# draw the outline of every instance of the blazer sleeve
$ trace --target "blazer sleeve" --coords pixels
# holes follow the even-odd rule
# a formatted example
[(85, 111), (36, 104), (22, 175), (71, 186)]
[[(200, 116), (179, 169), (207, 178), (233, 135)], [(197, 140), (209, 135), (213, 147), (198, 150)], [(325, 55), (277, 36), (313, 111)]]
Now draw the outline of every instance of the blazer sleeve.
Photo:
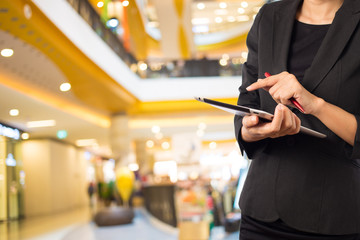
[(346, 144), (345, 149), (347, 156), (351, 159), (360, 159), (360, 117), (359, 115), (355, 115), (355, 116), (357, 123), (357, 128), (355, 137), (354, 141), (354, 145), (352, 146), (348, 144)]
[[(249, 92), (245, 88), (258, 80), (258, 41), (259, 33), (258, 35), (259, 26), (266, 3), (260, 10), (256, 17), (254, 22), (248, 34), (247, 39), (248, 55), (247, 62), (243, 64), (242, 73), (242, 84), (239, 89), (239, 93), (240, 92), (237, 104), (246, 106), (254, 108), (260, 108), (260, 103), (259, 94), (258, 90)], [(263, 151), (267, 145), (268, 139), (261, 140), (256, 142), (246, 142), (242, 140), (241, 136), (242, 120), (242, 116), (235, 115), (234, 120), (234, 125), (236, 138), (239, 144), (239, 146), (242, 152), (245, 151), (250, 159), (255, 158), (258, 153)]]

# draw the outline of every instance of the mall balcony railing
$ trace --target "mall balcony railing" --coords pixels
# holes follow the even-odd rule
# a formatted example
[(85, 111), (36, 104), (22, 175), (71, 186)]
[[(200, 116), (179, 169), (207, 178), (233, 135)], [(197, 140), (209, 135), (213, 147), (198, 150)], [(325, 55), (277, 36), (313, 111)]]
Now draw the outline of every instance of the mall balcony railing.
[(125, 49), (123, 43), (116, 34), (103, 23), (100, 16), (94, 9), (92, 5), (86, 0), (67, 0), (68, 2), (74, 9), (92, 28), (115, 53), (120, 57), (122, 61), (126, 63), (133, 72), (137, 74), (141, 78), (164, 78), (187, 77), (216, 76), (237, 76), (241, 75), (242, 64), (244, 60), (240, 58), (228, 59), (230, 58), (216, 59), (197, 59), (172, 61), (152, 62), (147, 63), (143, 61), (139, 61), (129, 52)]

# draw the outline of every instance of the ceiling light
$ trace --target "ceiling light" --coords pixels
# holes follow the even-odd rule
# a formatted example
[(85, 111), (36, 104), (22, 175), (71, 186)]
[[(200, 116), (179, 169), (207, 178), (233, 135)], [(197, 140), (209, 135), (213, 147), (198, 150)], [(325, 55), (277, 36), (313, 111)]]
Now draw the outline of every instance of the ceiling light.
[(122, 4), (125, 8), (126, 7), (129, 5), (129, 1), (126, 0), (122, 2)]
[(237, 10), (239, 14), (241, 14), (245, 13), (245, 9), (243, 8), (238, 8), (238, 10)]
[(4, 48), (6, 49), (2, 49), (1, 52), (1, 56), (5, 57), (9, 57), (13, 56), (14, 52), (13, 49), (12, 49)]
[(199, 173), (194, 171), (190, 173), (189, 177), (191, 180), (195, 180), (198, 179), (199, 175)]
[(71, 88), (71, 84), (69, 83), (62, 83), (60, 86), (60, 90), (63, 92), (69, 91)]
[(226, 66), (228, 63), (229, 62), (225, 59), (221, 59), (220, 58), (219, 63), (221, 66)]
[(193, 18), (191, 21), (193, 25), (205, 25), (210, 23), (210, 19), (208, 18)]
[(112, 28), (116, 28), (119, 24), (119, 20), (115, 18), (113, 18), (109, 19), (106, 23), (107, 27)]
[(248, 55), (248, 52), (242, 52), (241, 55), (241, 57), (247, 59)]
[(146, 143), (146, 146), (149, 148), (153, 148), (154, 146), (154, 141), (150, 140), (149, 139)]
[(31, 121), (26, 123), (28, 124), (26, 124), (28, 128), (32, 128), (47, 127), (51, 127), (56, 125), (56, 121), (54, 120), (43, 120), (39, 121)]
[(216, 142), (212, 142), (209, 144), (209, 148), (212, 149), (216, 149), (217, 146)]
[(195, 27), (194, 25), (192, 29), (193, 33), (205, 33), (209, 32), (209, 26), (205, 25), (196, 25)]
[(248, 6), (248, 2), (244, 1), (242, 3), (241, 1), (241, 5), (243, 8), (247, 8)]
[(19, 114), (19, 110), (17, 109), (11, 109), (9, 112), (10, 116), (18, 116)]
[(130, 163), (128, 166), (129, 169), (134, 172), (139, 170), (139, 165), (136, 163)]
[(224, 20), (220, 17), (216, 17), (215, 20), (216, 23), (220, 23)]
[(199, 3), (198, 2), (197, 7), (199, 10), (203, 10), (205, 8), (205, 4), (203, 3)]
[(161, 132), (160, 131), (160, 127), (155, 125), (155, 126), (152, 127), (151, 131), (156, 134), (157, 133)]
[(145, 71), (147, 68), (147, 64), (142, 62), (141, 64), (140, 62), (139, 68), (141, 71)]
[(93, 146), (97, 144), (97, 140), (95, 139), (78, 139), (80, 140), (76, 140), (76, 144), (78, 147)]
[(24, 15), (26, 18), (26, 19), (30, 19), (32, 15), (32, 11), (31, 7), (27, 4), (25, 4), (23, 9)]
[(223, 9), (226, 8), (227, 8), (227, 4), (224, 2), (220, 2), (219, 5), (219, 7)]
[(161, 145), (164, 150), (168, 150), (170, 147), (170, 146), (169, 142), (163, 142)]
[(104, 2), (103, 1), (99, 1), (97, 4), (98, 9), (99, 8), (102, 8), (104, 6)]
[(25, 140), (29, 139), (30, 136), (29, 133), (22, 133), (21, 136), (22, 139)]

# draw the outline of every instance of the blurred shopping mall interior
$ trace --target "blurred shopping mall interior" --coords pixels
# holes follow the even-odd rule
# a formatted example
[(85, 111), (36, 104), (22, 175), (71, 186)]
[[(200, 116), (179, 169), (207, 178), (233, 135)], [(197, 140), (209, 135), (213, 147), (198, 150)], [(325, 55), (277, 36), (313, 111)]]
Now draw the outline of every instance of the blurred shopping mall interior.
[(259, 9), (268, 1), (260, 0), (0, 0), (0, 239), (50, 239), (54, 240), (91, 239), (210, 239), (238, 239), (241, 214), (237, 202), (250, 161), (241, 154), (235, 139), (232, 114), (196, 100), (193, 97), (204, 97), (236, 105), (241, 78), (241, 68), (247, 57), (246, 36)]

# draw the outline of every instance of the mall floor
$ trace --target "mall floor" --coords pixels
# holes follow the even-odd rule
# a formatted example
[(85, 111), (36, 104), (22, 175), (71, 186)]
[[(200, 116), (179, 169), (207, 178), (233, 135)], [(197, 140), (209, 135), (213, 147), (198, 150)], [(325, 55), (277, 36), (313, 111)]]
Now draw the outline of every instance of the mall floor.
[[(163, 225), (157, 221), (142, 208), (136, 208), (133, 223), (125, 225), (105, 227), (99, 227), (92, 221), (93, 211), (89, 208), (81, 208), (55, 215), (32, 218), (27, 218), (22, 220), (16, 221), (0, 222), (0, 240), (18, 240), (22, 239), (31, 240), (100, 240), (124, 239), (161, 240), (174, 240), (178, 239), (178, 231), (174, 228), (168, 227)], [(233, 240), (238, 239), (239, 232), (235, 232), (230, 234), (225, 232), (223, 227), (216, 227), (212, 229), (209, 240)]]

